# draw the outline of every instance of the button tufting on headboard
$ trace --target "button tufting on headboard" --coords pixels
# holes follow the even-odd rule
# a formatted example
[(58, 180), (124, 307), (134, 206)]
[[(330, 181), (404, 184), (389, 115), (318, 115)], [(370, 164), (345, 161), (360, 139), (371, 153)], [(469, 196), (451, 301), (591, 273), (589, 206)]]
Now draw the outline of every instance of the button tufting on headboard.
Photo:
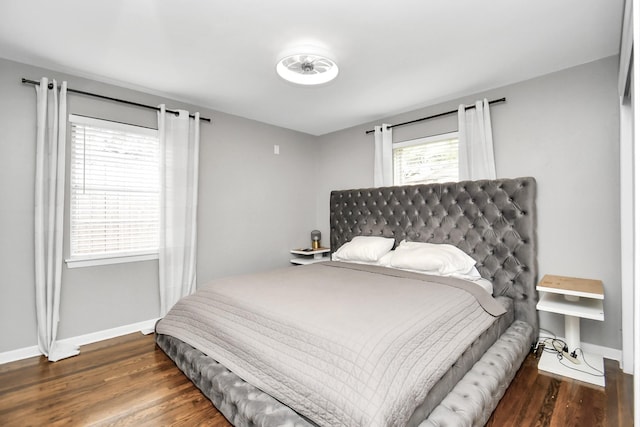
[(336, 191), (331, 192), (330, 232), (330, 244), (333, 251), (357, 235), (376, 235), (396, 238), (396, 244), (403, 240), (448, 243), (456, 246), (468, 253), (478, 262), (476, 266), (483, 277), (493, 280), (494, 295), (505, 295), (514, 299), (517, 319), (526, 321), (532, 325), (537, 333), (538, 325), (536, 308), (537, 296), (535, 289), (537, 277), (535, 226), (535, 207), (536, 187), (534, 178), (471, 181), (451, 183)]

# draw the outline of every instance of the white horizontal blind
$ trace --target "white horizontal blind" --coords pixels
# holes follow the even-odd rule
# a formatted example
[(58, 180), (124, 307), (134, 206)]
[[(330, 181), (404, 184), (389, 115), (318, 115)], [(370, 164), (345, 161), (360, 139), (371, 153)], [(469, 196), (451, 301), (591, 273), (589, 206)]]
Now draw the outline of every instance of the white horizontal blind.
[(442, 182), (451, 182), (458, 181), (458, 136), (457, 132), (417, 139), (394, 144), (393, 153), (394, 185), (420, 184)]
[(77, 259), (122, 256), (158, 252), (159, 238), (160, 172), (159, 166), (160, 156), (158, 134), (157, 130), (133, 126), (74, 115), (70, 115), (71, 129), (70, 208), (70, 259)]

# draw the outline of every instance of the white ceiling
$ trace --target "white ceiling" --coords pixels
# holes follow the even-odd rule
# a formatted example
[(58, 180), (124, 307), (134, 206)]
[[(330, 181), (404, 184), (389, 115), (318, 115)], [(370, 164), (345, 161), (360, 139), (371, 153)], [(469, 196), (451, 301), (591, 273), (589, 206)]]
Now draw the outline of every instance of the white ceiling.
[[(618, 53), (624, 0), (406, 0), (394, 2), (375, 0), (35, 0), (0, 0), (0, 57), (130, 87), (314, 135), (319, 135), (458, 97), (520, 81)], [(299, 87), (281, 80), (275, 72), (276, 61), (299, 45), (309, 45), (328, 54), (341, 68), (336, 80), (320, 87)]]

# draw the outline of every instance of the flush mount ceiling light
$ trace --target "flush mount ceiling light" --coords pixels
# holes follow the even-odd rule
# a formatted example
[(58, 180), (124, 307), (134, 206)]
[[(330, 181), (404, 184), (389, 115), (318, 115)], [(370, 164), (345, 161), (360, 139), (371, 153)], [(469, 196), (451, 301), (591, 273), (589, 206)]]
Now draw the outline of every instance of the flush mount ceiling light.
[(295, 54), (286, 57), (280, 60), (277, 65), (276, 70), (279, 76), (288, 81), (296, 84), (305, 85), (317, 85), (326, 83), (336, 78), (338, 74), (338, 67), (334, 61), (326, 57), (313, 54)]

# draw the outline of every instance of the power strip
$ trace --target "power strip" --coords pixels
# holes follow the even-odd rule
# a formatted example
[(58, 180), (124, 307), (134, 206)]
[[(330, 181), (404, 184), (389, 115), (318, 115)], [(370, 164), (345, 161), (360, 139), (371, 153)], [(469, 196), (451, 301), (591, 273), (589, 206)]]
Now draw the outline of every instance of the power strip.
[(580, 360), (578, 360), (577, 356), (573, 356), (566, 351), (562, 351), (563, 358), (564, 358), (574, 363), (575, 364), (581, 364)]
[(562, 355), (562, 357), (572, 362), (577, 365), (582, 363), (578, 359), (576, 354), (574, 350), (573, 355), (568, 352), (568, 349), (566, 345), (560, 345), (560, 343), (555, 340), (552, 341), (552, 346), (553, 348), (557, 353)]

